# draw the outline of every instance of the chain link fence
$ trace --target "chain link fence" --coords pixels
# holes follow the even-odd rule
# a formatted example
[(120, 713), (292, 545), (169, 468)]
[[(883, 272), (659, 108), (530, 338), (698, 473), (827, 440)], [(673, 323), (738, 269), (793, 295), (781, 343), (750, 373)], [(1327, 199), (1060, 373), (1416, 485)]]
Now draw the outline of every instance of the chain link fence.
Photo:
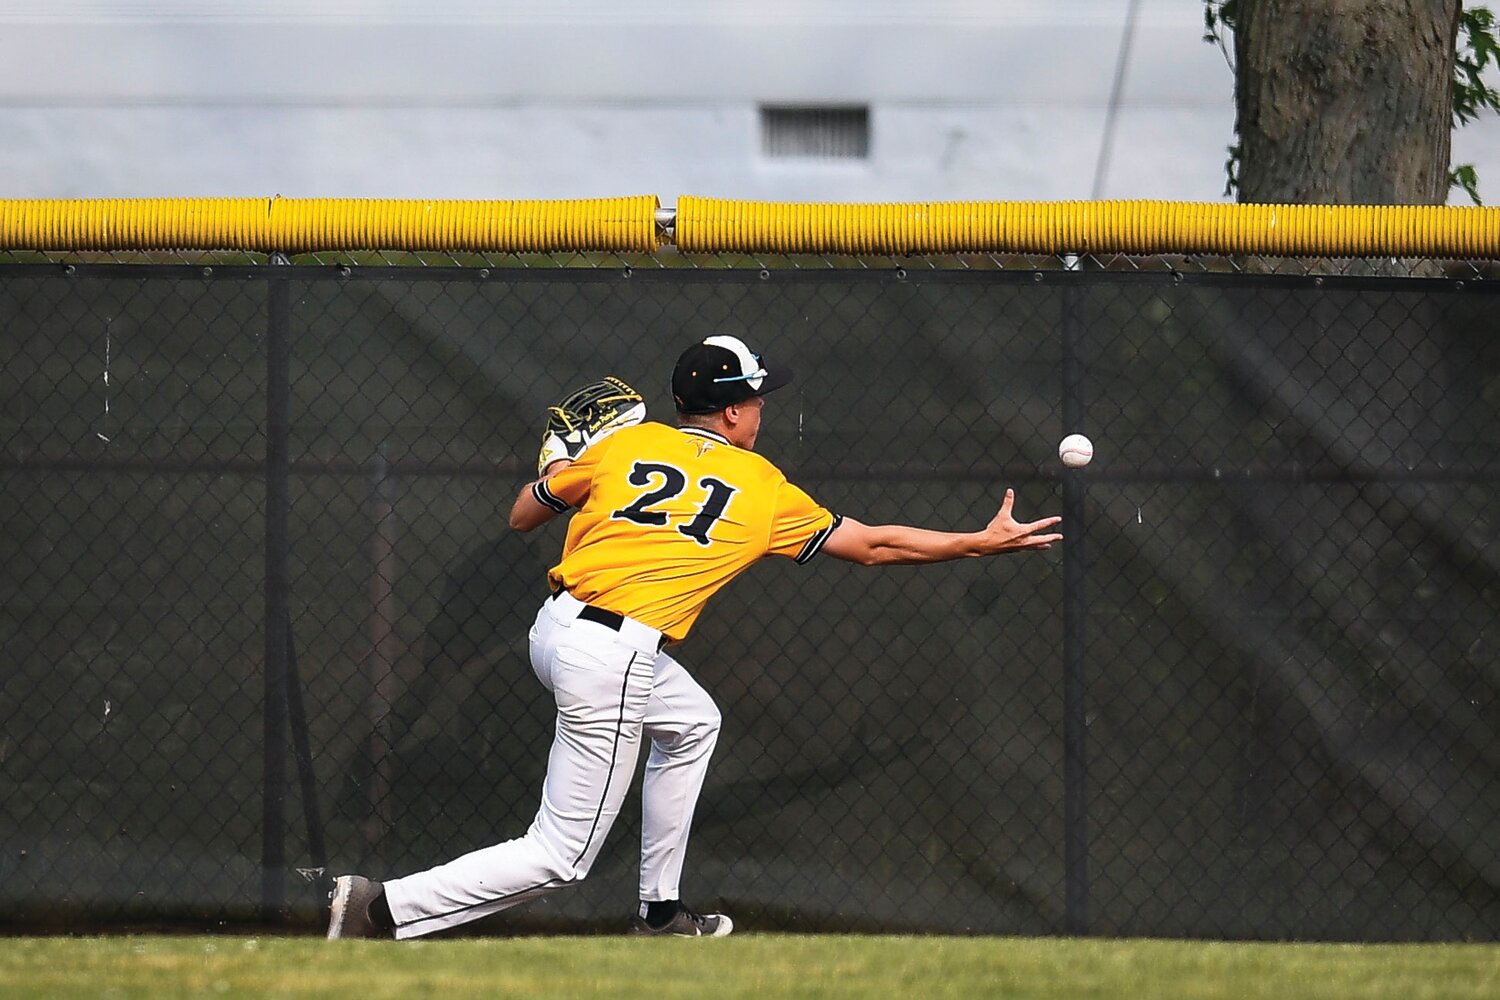
[[(874, 572), (826, 558), (758, 565), (713, 603), (679, 655), (722, 706), (725, 730), (698, 812), (684, 892), (752, 928), (1347, 939), (1493, 939), (1500, 934), (1500, 500), (1500, 311), (1490, 265), (1346, 261), (944, 257), (906, 260), (700, 257), (665, 251), (655, 257), (333, 258), (12, 258), (0, 267), (0, 916), (14, 927), (273, 921), (320, 926), (320, 870), (395, 877), (522, 832), (534, 813), (552, 729), (552, 704), (526, 665), (526, 632), (561, 544), (561, 524), (523, 537), (506, 529), (508, 506), (532, 472), (544, 407), (574, 385), (611, 372), (645, 392), (653, 418), (671, 421), (667, 376), (680, 349), (710, 332), (736, 333), (797, 370), (797, 381), (771, 398), (758, 448), (828, 508), (850, 516), (954, 529), (980, 526), (1012, 485), (1021, 518), (1066, 512), (1067, 544), (1046, 554)], [(585, 884), (473, 926), (476, 932), (619, 929), (634, 900), (639, 808), (630, 804)], [(1064, 472), (1053, 450), (1068, 431), (1089, 433), (1099, 455), (1086, 471)]]

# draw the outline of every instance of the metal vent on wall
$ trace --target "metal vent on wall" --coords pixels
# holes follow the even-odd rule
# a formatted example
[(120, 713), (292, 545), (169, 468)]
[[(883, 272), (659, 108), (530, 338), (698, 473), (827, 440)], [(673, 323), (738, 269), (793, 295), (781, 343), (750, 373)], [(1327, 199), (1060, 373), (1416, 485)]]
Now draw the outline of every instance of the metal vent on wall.
[(762, 153), (769, 158), (865, 159), (869, 157), (870, 139), (869, 107), (859, 106), (762, 106), (760, 110)]

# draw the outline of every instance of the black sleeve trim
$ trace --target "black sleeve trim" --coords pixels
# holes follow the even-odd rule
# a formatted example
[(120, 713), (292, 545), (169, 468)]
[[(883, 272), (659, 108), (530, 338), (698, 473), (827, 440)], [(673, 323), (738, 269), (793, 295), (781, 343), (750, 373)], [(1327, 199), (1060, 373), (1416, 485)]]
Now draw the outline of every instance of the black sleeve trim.
[(548, 487), (545, 481), (538, 481), (532, 485), (532, 494), (539, 503), (558, 513), (565, 513), (570, 508), (567, 503), (553, 494)]
[(797, 564), (805, 564), (813, 558), (821, 549), (831, 534), (842, 522), (842, 516), (835, 514), (830, 524), (826, 527), (813, 535), (804, 546), (802, 550), (794, 559)]

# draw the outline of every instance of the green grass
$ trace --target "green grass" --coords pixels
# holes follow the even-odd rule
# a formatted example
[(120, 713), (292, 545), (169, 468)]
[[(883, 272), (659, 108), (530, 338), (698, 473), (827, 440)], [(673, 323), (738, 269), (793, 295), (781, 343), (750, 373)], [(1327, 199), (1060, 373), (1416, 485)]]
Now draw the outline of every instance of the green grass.
[(1370, 945), (1262, 944), (1177, 941), (747, 935), (720, 941), (650, 940), (604, 937), (473, 939), (394, 943), (306, 939), (212, 937), (0, 938), (0, 993), (8, 1000), (114, 1000), (191, 997), (380, 1000), (387, 998), (605, 997), (712, 998), (831, 997), (965, 998), (991, 997), (1081, 1000), (1085, 998), (1395, 998), (1399, 1000), (1493, 998), (1500, 987), (1500, 944)]

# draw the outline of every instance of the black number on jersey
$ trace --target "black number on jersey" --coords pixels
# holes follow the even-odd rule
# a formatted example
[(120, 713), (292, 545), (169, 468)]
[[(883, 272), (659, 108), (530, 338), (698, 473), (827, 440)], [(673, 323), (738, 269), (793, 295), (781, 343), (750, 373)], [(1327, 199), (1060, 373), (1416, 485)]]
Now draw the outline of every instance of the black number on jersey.
[[(652, 505), (661, 503), (681, 495), (687, 487), (687, 475), (675, 467), (659, 463), (636, 462), (627, 478), (629, 485), (645, 488), (644, 492), (629, 505), (613, 512), (611, 516), (645, 526), (665, 526), (668, 521), (667, 511), (651, 509)], [(714, 477), (705, 477), (696, 484), (708, 494), (690, 522), (676, 528), (680, 533), (705, 546), (711, 544), (709, 532), (713, 524), (722, 517), (736, 488)]]
[(708, 491), (708, 497), (695, 518), (689, 523), (678, 528), (681, 533), (705, 546), (710, 544), (708, 533), (710, 528), (723, 514), (731, 497), (736, 490), (733, 486), (715, 478), (705, 477), (697, 484)]
[(660, 476), (662, 481), (659, 488), (647, 491), (625, 508), (613, 512), (612, 517), (625, 519), (641, 525), (658, 526), (667, 524), (668, 516), (665, 511), (649, 510), (649, 506), (680, 495), (686, 487), (687, 477), (681, 470), (665, 464), (636, 462), (627, 478), (630, 485), (640, 487), (649, 487), (655, 477)]

